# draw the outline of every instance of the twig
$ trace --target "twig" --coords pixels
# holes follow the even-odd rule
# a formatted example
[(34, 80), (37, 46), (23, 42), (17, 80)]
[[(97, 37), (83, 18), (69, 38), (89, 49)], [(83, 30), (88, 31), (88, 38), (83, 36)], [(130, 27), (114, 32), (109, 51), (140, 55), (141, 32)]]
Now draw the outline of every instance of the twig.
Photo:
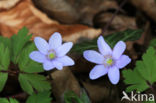
[(114, 19), (118, 13), (125, 4), (127, 1), (128, 0), (124, 0), (119, 6), (119, 7), (115, 12), (113, 16), (111, 18), (109, 22), (108, 20), (108, 22), (102, 31), (100, 35), (103, 35), (108, 28), (111, 24)]

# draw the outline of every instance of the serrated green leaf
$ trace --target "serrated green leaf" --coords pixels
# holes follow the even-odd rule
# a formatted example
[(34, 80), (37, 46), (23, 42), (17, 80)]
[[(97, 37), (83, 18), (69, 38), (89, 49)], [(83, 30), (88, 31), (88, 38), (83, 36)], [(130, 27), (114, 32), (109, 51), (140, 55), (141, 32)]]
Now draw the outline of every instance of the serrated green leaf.
[(9, 48), (10, 51), (11, 48), (11, 40), (8, 38), (1, 36), (0, 37), (0, 42), (4, 44), (4, 46)]
[(30, 59), (30, 63), (29, 61), (28, 64), (24, 66), (23, 65), (22, 71), (28, 73), (37, 73), (44, 72), (44, 70), (42, 64), (37, 63), (31, 60)]
[(40, 92), (47, 90), (50, 90), (51, 88), (51, 86), (49, 82), (45, 80), (47, 79), (44, 77), (44, 76), (36, 74), (20, 74), (19, 77), (19, 81), (21, 86), (24, 91), (30, 94), (34, 93), (33, 92), (33, 88)]
[[(0, 72), (0, 93), (2, 91), (5, 85), (8, 78), (8, 73), (4, 73)], [(0, 101), (0, 103), (1, 103), (1, 102)]]
[(155, 76), (156, 70), (156, 50), (155, 52), (154, 48), (150, 47), (147, 51), (142, 57), (142, 61), (137, 61), (136, 64), (136, 68), (135, 66), (134, 70), (125, 70), (122, 72), (125, 79), (124, 82), (128, 85), (130, 86), (127, 89), (128, 93), (129, 92), (133, 90), (136, 90), (141, 92), (147, 89), (148, 87), (149, 89), (149, 84), (148, 84), (149, 82), (151, 86), (155, 81), (156, 83), (156, 74)]
[(10, 98), (9, 97), (9, 101), (7, 98), (0, 98), (0, 103), (19, 103), (16, 99)]
[(0, 43), (0, 70), (8, 70), (8, 67), (10, 63), (10, 53), (8, 47), (4, 47), (4, 44), (2, 43)]
[(27, 47), (24, 48), (17, 61), (18, 61), (19, 67), (21, 71), (29, 73), (37, 73), (45, 71), (44, 70), (42, 65), (38, 63), (33, 61), (29, 58), (29, 54), (33, 51), (35, 50), (35, 46), (34, 43), (29, 44)]
[(29, 41), (32, 36), (33, 35), (28, 35), (28, 31), (29, 32), (27, 28), (26, 27), (22, 27), (24, 28), (20, 29), (17, 35), (14, 35), (11, 37), (12, 41), (12, 56), (11, 54), (12, 58), (12, 61), (16, 64), (17, 64), (17, 60), (16, 60), (18, 57), (21, 51), (24, 47)]
[(27, 103), (51, 103), (52, 98), (50, 96), (51, 93), (48, 91), (43, 91), (45, 92), (41, 92), (37, 94), (34, 93), (33, 95), (29, 96), (26, 102)]
[(130, 86), (125, 90), (128, 92), (130, 92), (134, 90), (139, 91), (140, 91), (140, 92), (145, 90), (149, 87), (148, 86), (146, 82), (137, 71), (138, 70), (131, 71), (133, 70), (124, 70), (122, 73), (125, 79), (124, 82), (128, 85)]
[(23, 90), (29, 94), (32, 94), (34, 92), (33, 89), (32, 85), (30, 84), (26, 77), (22, 74), (20, 74), (18, 78), (20, 85)]
[[(119, 32), (111, 34), (107, 36), (104, 36), (105, 41), (112, 47), (119, 41), (121, 40), (122, 41), (131, 41), (138, 40), (140, 38), (142, 31), (143, 30), (131, 30), (129, 29), (122, 32)], [(85, 41), (74, 45), (74, 46), (71, 51), (74, 52), (81, 53), (82, 55), (83, 51), (87, 50), (96, 49), (97, 49), (97, 38), (89, 41)]]

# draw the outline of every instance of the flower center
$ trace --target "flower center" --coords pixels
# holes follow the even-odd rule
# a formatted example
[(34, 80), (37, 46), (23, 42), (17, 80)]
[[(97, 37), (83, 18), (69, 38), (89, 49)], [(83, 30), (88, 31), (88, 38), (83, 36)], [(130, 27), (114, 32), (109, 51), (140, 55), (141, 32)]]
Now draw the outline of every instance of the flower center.
[(113, 64), (113, 60), (110, 58), (109, 57), (106, 61), (106, 62), (108, 65), (112, 65)]
[(55, 58), (55, 54), (53, 53), (51, 53), (48, 55), (49, 59), (54, 59)]
[(55, 58), (56, 58), (56, 54), (54, 50), (49, 50), (47, 56), (47, 58), (51, 60)]

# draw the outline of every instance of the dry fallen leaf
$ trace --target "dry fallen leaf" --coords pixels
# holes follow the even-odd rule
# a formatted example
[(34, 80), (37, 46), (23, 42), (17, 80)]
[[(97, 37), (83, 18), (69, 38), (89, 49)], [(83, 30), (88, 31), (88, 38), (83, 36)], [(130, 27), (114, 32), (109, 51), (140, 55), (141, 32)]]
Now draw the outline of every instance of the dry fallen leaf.
[(101, 31), (100, 29), (96, 29), (86, 26), (78, 24), (68, 25), (63, 25), (56, 21), (51, 19), (45, 14), (36, 8), (31, 1), (32, 0), (23, 0), (19, 3), (13, 8), (9, 10), (0, 12), (0, 34), (6, 37), (9, 37), (18, 32), (18, 30), (24, 26), (27, 26), (25, 27), (29, 28), (30, 32), (33, 33), (33, 37), (38, 36), (44, 37), (44, 38), (48, 39), (51, 35), (51, 34), (55, 32), (59, 32), (62, 34), (65, 41), (71, 41), (76, 42), (77, 39), (79, 39), (79, 37), (84, 36), (89, 38), (93, 38), (99, 35)]
[(9, 9), (16, 5), (20, 0), (0, 0), (0, 10)]
[(94, 16), (100, 12), (110, 10), (119, 8), (118, 7), (118, 5), (116, 1), (110, 0), (93, 0), (95, 1), (89, 0), (33, 0), (34, 3), (35, 1), (36, 6), (45, 12), (49, 15), (57, 20), (62, 23), (70, 24), (77, 23), (87, 24), (88, 25), (93, 26), (93, 20)]
[[(110, 28), (115, 30), (122, 31), (126, 29), (137, 29), (136, 18), (132, 17), (130, 17), (123, 15), (116, 15), (112, 22), (110, 26)], [(110, 20), (110, 18), (115, 14), (111, 13), (102, 13), (100, 14), (95, 19), (95, 25), (99, 27), (104, 27)]]
[(156, 21), (156, 4), (155, 0), (129, 0), (132, 4), (138, 8), (143, 11), (154, 20)]

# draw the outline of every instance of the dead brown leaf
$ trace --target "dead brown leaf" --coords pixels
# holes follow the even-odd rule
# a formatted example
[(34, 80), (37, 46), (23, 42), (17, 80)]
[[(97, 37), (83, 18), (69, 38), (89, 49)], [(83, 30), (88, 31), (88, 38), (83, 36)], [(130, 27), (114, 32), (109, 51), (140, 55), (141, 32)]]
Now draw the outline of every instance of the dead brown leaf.
[(20, 0), (0, 0), (0, 10), (10, 9), (11, 8), (17, 4)]
[(118, 7), (118, 5), (116, 1), (110, 0), (93, 0), (95, 1), (87, 0), (33, 0), (38, 8), (39, 8), (45, 12), (49, 15), (57, 20), (62, 23), (70, 24), (77, 23), (87, 24), (88, 25), (93, 26), (93, 19), (96, 14), (102, 11), (106, 11), (110, 9), (117, 9)]
[[(136, 29), (137, 27), (136, 20), (137, 19), (133, 17), (129, 17), (125, 15), (116, 15), (112, 22), (110, 26), (111, 29), (114, 30), (122, 31), (126, 29)], [(115, 14), (111, 13), (102, 13), (98, 15), (95, 19), (95, 25), (99, 27), (104, 27), (110, 20), (110, 18)]]
[(156, 4), (155, 0), (129, 0), (132, 4), (138, 8), (143, 11), (154, 20), (156, 21)]
[(23, 0), (13, 8), (9, 10), (1, 12), (0, 13), (0, 31), (1, 35), (6, 36), (4, 37), (9, 37), (18, 32), (18, 30), (25, 26), (28, 28), (29, 28), (30, 32), (33, 33), (33, 37), (38, 36), (44, 37), (44, 38), (48, 39), (51, 35), (52, 33), (56, 32), (60, 32), (63, 36), (65, 41), (71, 41), (75, 42), (79, 37), (84, 36), (90, 38), (91, 38), (95, 37), (99, 35), (101, 31), (100, 29), (94, 29), (87, 26), (82, 25), (78, 24), (68, 25), (63, 25), (58, 22), (54, 20), (52, 20), (45, 14), (36, 8), (31, 1), (32, 0)]

